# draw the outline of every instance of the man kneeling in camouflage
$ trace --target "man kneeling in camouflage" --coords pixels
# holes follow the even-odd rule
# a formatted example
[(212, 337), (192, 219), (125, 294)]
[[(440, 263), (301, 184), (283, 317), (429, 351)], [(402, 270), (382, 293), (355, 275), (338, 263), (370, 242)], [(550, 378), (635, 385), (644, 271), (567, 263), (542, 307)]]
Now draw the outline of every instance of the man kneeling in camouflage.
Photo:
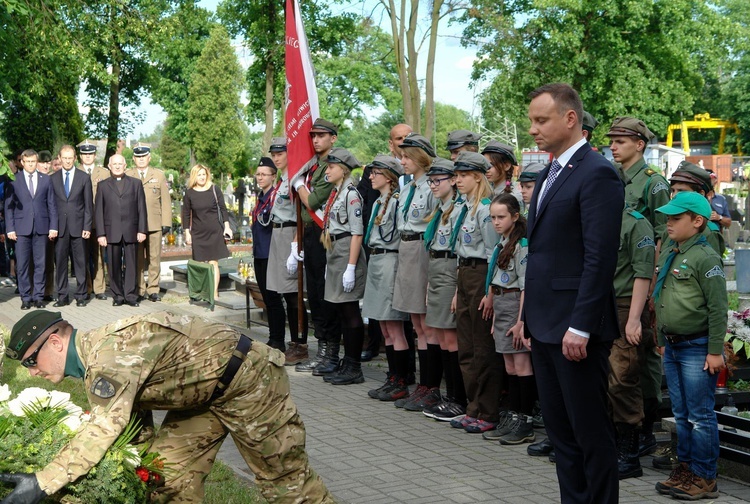
[(150, 449), (162, 456), (169, 465), (166, 484), (153, 496), (155, 502), (201, 502), (204, 495), (204, 481), (227, 434), (231, 434), (268, 502), (299, 503), (333, 502), (333, 498), (318, 475), (310, 468), (305, 448), (305, 428), (290, 395), (290, 388), (283, 364), (283, 354), (250, 339), (227, 326), (195, 317), (163, 312), (121, 320), (87, 333), (79, 333), (57, 312), (37, 310), (24, 316), (13, 328), (6, 356), (21, 361), (31, 374), (58, 384), (66, 376), (82, 378), (91, 407), (91, 418), (52, 462), (35, 474), (1, 474), (0, 480), (16, 484), (14, 491), (2, 502), (34, 504), (85, 474), (98, 463), (126, 426), (134, 409), (169, 410)]

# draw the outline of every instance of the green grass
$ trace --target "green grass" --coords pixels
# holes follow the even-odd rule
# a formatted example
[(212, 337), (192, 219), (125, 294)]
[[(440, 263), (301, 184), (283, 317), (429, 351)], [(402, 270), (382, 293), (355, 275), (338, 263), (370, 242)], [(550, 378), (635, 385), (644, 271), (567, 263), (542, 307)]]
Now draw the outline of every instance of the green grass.
[(739, 294), (736, 292), (729, 292), (728, 295), (728, 308), (731, 310), (737, 311), (739, 308)]
[[(218, 460), (207, 478), (204, 504), (262, 504), (267, 502), (252, 483), (236, 475), (232, 469)], [(2, 356), (0, 383), (7, 383), (13, 395), (28, 387), (38, 387), (48, 390), (56, 390), (70, 393), (72, 402), (80, 406), (85, 410), (89, 410), (89, 403), (84, 389), (83, 380), (67, 378), (59, 384), (55, 385), (41, 378), (31, 376), (26, 368), (22, 367), (19, 361), (9, 359)], [(0, 335), (7, 344), (10, 334), (8, 329), (0, 323)]]

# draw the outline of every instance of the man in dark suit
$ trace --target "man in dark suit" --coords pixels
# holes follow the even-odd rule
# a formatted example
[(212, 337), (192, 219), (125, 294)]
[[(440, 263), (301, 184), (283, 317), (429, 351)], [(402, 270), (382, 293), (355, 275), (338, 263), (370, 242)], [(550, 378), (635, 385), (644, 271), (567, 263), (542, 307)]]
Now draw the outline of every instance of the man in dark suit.
[(55, 249), (56, 278), (58, 299), (54, 306), (61, 307), (70, 304), (68, 288), (68, 258), (70, 258), (77, 283), (75, 295), (77, 306), (81, 307), (87, 305), (86, 266), (86, 240), (90, 238), (93, 215), (93, 200), (90, 175), (81, 170), (76, 170), (74, 165), (75, 149), (68, 144), (59, 149), (63, 157), (62, 169), (52, 174), (51, 179), (58, 211), (59, 231)]
[(611, 164), (589, 146), (582, 134), (582, 104), (577, 92), (567, 84), (548, 84), (532, 92), (528, 115), (531, 122), (530, 132), (540, 149), (553, 153), (555, 159), (540, 175), (530, 203), (527, 234), (529, 247), (523, 318), (526, 338), (531, 338), (532, 355), (545, 425), (556, 452), (558, 478), (562, 503), (603, 504), (618, 502), (618, 468), (614, 430), (607, 409), (608, 358), (612, 342), (619, 335), (613, 286), (624, 197), (623, 185)]
[[(98, 186), (95, 204), (95, 226), (100, 246), (107, 248), (109, 274), (114, 306), (121, 306), (124, 302), (131, 306), (139, 306), (136, 279), (136, 260), (137, 244), (145, 240), (148, 227), (146, 209), (145, 196), (141, 182), (135, 178), (124, 176), (126, 164), (123, 155), (115, 154), (109, 160), (111, 177), (101, 181)], [(123, 269), (123, 256), (126, 273)]]
[[(22, 299), (21, 308), (25, 310), (31, 308), (32, 301), (37, 308), (44, 308), (45, 266), (47, 241), (54, 239), (57, 235), (58, 217), (55, 199), (49, 176), (37, 171), (38, 155), (36, 151), (29, 149), (22, 152), (22, 161), (23, 171), (18, 171), (15, 180), (9, 185), (5, 203), (6, 229), (8, 238), (17, 242), (16, 247), (17, 273), (18, 288)], [(29, 270), (32, 260), (34, 269), (33, 278), (33, 291)]]

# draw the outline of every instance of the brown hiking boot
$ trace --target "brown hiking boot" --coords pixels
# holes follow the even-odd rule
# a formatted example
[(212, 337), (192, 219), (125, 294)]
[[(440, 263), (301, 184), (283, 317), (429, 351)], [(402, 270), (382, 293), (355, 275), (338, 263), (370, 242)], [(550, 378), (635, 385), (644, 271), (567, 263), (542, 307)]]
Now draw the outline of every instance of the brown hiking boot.
[(688, 475), (684, 478), (680, 484), (671, 489), (670, 494), (673, 498), (684, 500), (697, 500), (707, 498), (715, 498), (719, 497), (718, 485), (715, 479), (709, 480), (700, 477), (688, 470)]
[(657, 482), (655, 486), (656, 490), (661, 494), (669, 495), (673, 487), (674, 488), (681, 484), (684, 479), (692, 474), (686, 463), (679, 463), (675, 469), (671, 473), (668, 479), (663, 482)]
[(294, 365), (307, 359), (308, 359), (308, 345), (292, 342), (290, 342), (287, 349), (285, 353), (285, 365)]

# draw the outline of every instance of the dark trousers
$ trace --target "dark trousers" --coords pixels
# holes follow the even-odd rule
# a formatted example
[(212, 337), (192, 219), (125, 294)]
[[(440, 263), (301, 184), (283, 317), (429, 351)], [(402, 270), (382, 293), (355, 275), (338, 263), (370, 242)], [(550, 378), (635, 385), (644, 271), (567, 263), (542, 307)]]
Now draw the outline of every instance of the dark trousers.
[(282, 295), (286, 303), (287, 320), (289, 325), (291, 340), (293, 342), (301, 344), (307, 344), (308, 330), (308, 322), (307, 309), (303, 306), (302, 313), (302, 328), (301, 333), (299, 327), (299, 305), (298, 292), (286, 293)]
[(107, 243), (108, 266), (110, 277), (110, 286), (115, 301), (120, 301), (124, 300), (129, 303), (137, 303), (138, 295), (136, 291), (137, 283), (136, 273), (137, 267), (137, 260), (136, 255), (138, 247), (138, 243), (128, 243), (123, 240), (117, 243)]
[[(17, 236), (16, 247), (15, 246), (17, 261), (16, 270), (17, 276), (17, 284), (22, 301), (27, 302), (32, 301), (42, 301), (45, 285), (45, 268), (47, 243), (49, 240), (47, 233), (43, 235), (34, 233), (33, 235)], [(31, 267), (33, 261), (33, 278), (32, 280)]]
[(87, 247), (84, 239), (80, 237), (72, 237), (68, 232), (67, 234), (58, 237), (55, 246), (55, 260), (56, 276), (58, 300), (63, 301), (69, 300), (68, 265), (68, 257), (72, 265), (73, 273), (77, 282), (75, 297), (78, 300), (83, 300), (87, 298), (86, 274), (86, 257)]
[(254, 258), (254, 269), (257, 282), (267, 311), (269, 330), (269, 345), (283, 351), (285, 350), (285, 317), (284, 308), (281, 295), (276, 292), (267, 289), (267, 274), (268, 258)]
[(618, 502), (618, 467), (614, 428), (608, 413), (607, 402), (607, 382), (611, 342), (588, 341), (587, 357), (579, 362), (569, 361), (563, 356), (561, 344), (548, 344), (532, 339), (532, 356), (540, 401), (547, 433), (554, 446), (556, 455), (556, 465), (562, 504), (606, 504)]
[(325, 286), (326, 252), (320, 241), (321, 229), (314, 225), (305, 226), (303, 243), (304, 257), (304, 265), (307, 284), (307, 295), (314, 327), (314, 335), (316, 339), (337, 342), (341, 340), (341, 325), (336, 306), (324, 300)]
[(496, 353), (494, 339), (491, 333), (492, 319), (484, 320), (478, 308), (484, 293), (484, 286), (488, 265), (484, 263), (473, 266), (459, 266), (457, 281), (457, 302), (456, 315), (458, 356), (468, 402), (466, 413), (472, 417), (491, 422), (497, 422), (499, 418), (499, 401), (501, 389), (500, 377), (502, 366), (502, 357)]

